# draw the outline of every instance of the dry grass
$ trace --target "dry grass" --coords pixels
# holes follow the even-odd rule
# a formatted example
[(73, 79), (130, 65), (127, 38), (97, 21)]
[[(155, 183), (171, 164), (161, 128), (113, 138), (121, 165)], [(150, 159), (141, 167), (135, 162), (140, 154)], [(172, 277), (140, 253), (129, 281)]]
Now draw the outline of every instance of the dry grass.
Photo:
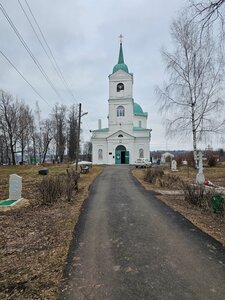
[[(225, 217), (223, 216), (214, 214), (211, 210), (194, 206), (184, 200), (184, 195), (179, 195), (173, 194), (174, 187), (171, 188), (167, 187), (166, 188), (171, 194), (164, 195), (160, 195), (159, 192), (165, 190), (165, 188), (149, 183), (144, 180), (145, 170), (135, 169), (132, 172), (139, 182), (148, 190), (152, 190), (156, 192), (158, 198), (176, 211), (178, 211), (199, 228), (219, 241), (225, 246)], [(205, 178), (209, 180), (215, 184), (225, 187), (225, 166), (221, 167), (205, 168), (204, 170)], [(172, 174), (173, 176), (177, 176), (185, 182), (188, 183), (195, 183), (196, 173), (197, 171), (193, 168), (189, 168), (185, 166), (179, 168), (179, 172), (173, 172), (168, 169), (163, 171), (167, 174)]]
[[(225, 166), (218, 166), (216, 167), (204, 167), (204, 171), (205, 179), (209, 180), (215, 184), (221, 186), (225, 187)], [(179, 172), (173, 173), (174, 174), (177, 176), (178, 176), (186, 182), (194, 183), (196, 178), (197, 170), (191, 167), (186, 166), (182, 166), (178, 168)]]
[[(62, 274), (63, 267), (72, 236), (73, 229), (78, 220), (81, 208), (84, 200), (87, 196), (89, 186), (94, 179), (103, 169), (98, 166), (94, 166), (89, 174), (81, 175), (79, 186), (79, 193), (75, 201), (68, 202), (64, 201), (60, 201), (49, 207), (38, 205), (36, 195), (35, 183), (41, 181), (44, 176), (37, 175), (39, 167), (21, 166), (11, 167), (0, 167), (0, 178), (1, 188), (0, 192), (4, 191), (5, 195), (3, 199), (8, 197), (8, 191), (6, 192), (5, 184), (7, 184), (9, 174), (15, 173), (23, 177), (23, 195), (30, 200), (30, 206), (12, 210), (5, 212), (0, 212), (1, 235), (0, 258), (1, 262), (0, 277), (0, 299), (56, 299), (56, 293)], [(50, 176), (66, 172), (67, 165), (56, 165), (54, 166), (48, 166)]]

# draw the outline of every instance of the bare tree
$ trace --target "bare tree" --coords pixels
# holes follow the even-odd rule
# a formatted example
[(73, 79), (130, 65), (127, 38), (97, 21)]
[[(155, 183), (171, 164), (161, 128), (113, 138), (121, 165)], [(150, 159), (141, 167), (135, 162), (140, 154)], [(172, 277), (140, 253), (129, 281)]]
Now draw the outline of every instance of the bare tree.
[(21, 162), (23, 165), (24, 157), (24, 152), (26, 147), (28, 147), (31, 135), (32, 121), (33, 123), (32, 113), (28, 105), (23, 104), (25, 103), (20, 103), (19, 107), (18, 126), (18, 141), (20, 145), (21, 149)]
[(1, 129), (0, 130), (0, 165), (6, 162), (7, 160), (8, 162), (8, 155), (9, 157), (8, 149), (4, 134), (3, 133)]
[[(165, 113), (167, 129), (167, 133), (186, 135), (192, 133), (192, 140), (195, 163), (197, 159), (197, 142), (210, 132), (217, 133), (221, 132), (225, 122), (219, 118), (224, 102), (221, 97), (222, 91), (223, 59), (219, 54), (219, 49), (215, 46), (210, 29), (200, 33), (199, 29), (184, 12), (177, 20), (173, 22), (171, 29), (172, 37), (175, 48), (174, 52), (163, 51), (162, 53), (169, 76), (168, 82), (161, 88), (157, 87), (157, 92), (161, 100), (161, 112)], [(201, 33), (201, 40), (199, 35)]]
[(3, 91), (0, 91), (0, 124), (1, 128), (4, 133), (5, 141), (7, 143), (7, 147), (8, 147), (11, 155), (10, 160), (11, 162), (11, 159), (14, 166), (16, 163), (15, 152), (16, 154), (16, 146), (18, 139), (19, 133), (18, 129), (19, 111), (19, 105), (18, 101), (14, 99), (12, 95)]
[(29, 150), (29, 154), (31, 158), (31, 163), (37, 164), (37, 146), (39, 142), (40, 136), (38, 129), (36, 129), (35, 120), (33, 114), (32, 117), (30, 127), (30, 138), (32, 142), (31, 145), (32, 145), (30, 149)]
[(85, 142), (84, 145), (83, 154), (85, 158), (85, 160), (90, 161), (91, 161), (92, 157), (92, 143), (90, 142)]
[(73, 161), (76, 159), (77, 140), (78, 126), (78, 115), (77, 106), (73, 105), (70, 108), (69, 112), (68, 123), (68, 155), (70, 160)]
[(53, 127), (52, 120), (47, 119), (43, 121), (42, 124), (43, 132), (42, 130), (43, 142), (43, 148), (42, 159), (42, 163), (44, 163), (46, 158), (47, 153), (49, 148), (50, 143), (52, 140), (54, 136), (53, 133)]
[(223, 25), (224, 21), (224, 16), (225, 0), (218, 0), (214, 1), (208, 0), (201, 1), (191, 0), (191, 7), (195, 7), (195, 12), (194, 17), (196, 17), (200, 18), (203, 27), (207, 27), (213, 23), (217, 20), (221, 20)]
[(60, 162), (63, 162), (65, 149), (66, 145), (66, 106), (64, 105), (59, 106), (57, 103), (53, 109), (52, 117), (53, 122), (52, 123), (54, 128), (55, 134), (54, 132), (54, 137), (56, 145), (56, 148), (55, 159)]

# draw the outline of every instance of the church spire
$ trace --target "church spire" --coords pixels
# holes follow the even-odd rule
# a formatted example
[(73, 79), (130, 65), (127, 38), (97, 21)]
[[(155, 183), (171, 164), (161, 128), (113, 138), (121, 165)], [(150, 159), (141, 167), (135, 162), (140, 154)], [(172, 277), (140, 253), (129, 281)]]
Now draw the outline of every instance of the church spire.
[(122, 42), (120, 42), (120, 46), (119, 55), (118, 64), (124, 64), (123, 51), (122, 46)]
[(123, 52), (122, 45), (122, 39), (123, 37), (121, 33), (119, 37), (120, 39), (120, 46), (119, 55), (118, 64), (124, 64)]
[(121, 33), (119, 37), (120, 39), (120, 43), (119, 56), (117, 65), (115, 65), (113, 69), (113, 73), (117, 72), (118, 70), (122, 70), (127, 73), (129, 73), (127, 65), (124, 62), (123, 52), (122, 43), (122, 39), (123, 37)]

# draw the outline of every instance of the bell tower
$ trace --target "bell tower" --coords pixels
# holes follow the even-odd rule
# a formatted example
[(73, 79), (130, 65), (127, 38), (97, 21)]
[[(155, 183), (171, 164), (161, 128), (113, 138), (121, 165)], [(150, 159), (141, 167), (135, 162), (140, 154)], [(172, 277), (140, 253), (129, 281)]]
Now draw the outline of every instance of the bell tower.
[(122, 39), (122, 35), (119, 35), (120, 41), (118, 63), (114, 67), (111, 75), (109, 75), (109, 129), (113, 131), (123, 129), (127, 130), (132, 129), (133, 123), (133, 74), (129, 73), (128, 66), (124, 62), (123, 48)]
[(120, 35), (120, 43), (119, 54), (118, 63), (114, 66), (113, 71), (113, 72), (109, 77), (109, 99), (122, 98), (133, 98), (133, 74), (129, 73), (127, 65), (124, 62), (123, 50), (122, 43), (122, 35)]

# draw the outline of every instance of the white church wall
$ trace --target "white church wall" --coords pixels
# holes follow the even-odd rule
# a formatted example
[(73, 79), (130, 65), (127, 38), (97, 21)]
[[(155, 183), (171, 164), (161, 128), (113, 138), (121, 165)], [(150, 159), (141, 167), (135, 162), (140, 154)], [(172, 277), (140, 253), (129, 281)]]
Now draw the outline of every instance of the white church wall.
[[(107, 154), (108, 150), (107, 143), (106, 141), (92, 141), (93, 149), (93, 154), (92, 156), (93, 164), (107, 164)], [(101, 156), (101, 151), (99, 150), (102, 150), (102, 154)]]
[(150, 133), (148, 130), (143, 130), (145, 131), (141, 130), (140, 131), (138, 130), (136, 131), (134, 131), (134, 133), (135, 137), (141, 139), (139, 138), (149, 139)]
[[(134, 121), (134, 127), (138, 127), (147, 128), (147, 118), (143, 116), (139, 116), (135, 115), (133, 119)], [(139, 122), (141, 122), (141, 126), (138, 125), (140, 125)]]
[[(132, 98), (133, 96), (133, 88), (132, 75), (129, 74), (123, 71), (120, 70), (115, 73), (109, 76), (109, 99), (114, 99), (124, 97)], [(117, 84), (120, 83), (121, 81), (124, 85), (124, 90), (119, 92), (117, 92)]]
[[(133, 139), (123, 139), (122, 142), (120, 142), (117, 140), (108, 141), (108, 164), (115, 164), (115, 153), (117, 146), (122, 145), (126, 148), (126, 151), (129, 151), (129, 162), (130, 164), (134, 163), (134, 150), (133, 152), (134, 147), (134, 143)], [(109, 153), (112, 153), (112, 155), (109, 155)]]
[(150, 151), (149, 142), (150, 141), (142, 139), (138, 140), (137, 140), (135, 144), (135, 151), (134, 149), (135, 153), (135, 160), (140, 157), (140, 149), (143, 149), (143, 157), (145, 158), (149, 158), (147, 159), (151, 158), (148, 156), (150, 156), (149, 151)]
[[(115, 100), (109, 100), (109, 127), (114, 126), (113, 129), (115, 131), (117, 126), (119, 131), (120, 128), (118, 128), (122, 125), (126, 125), (131, 126), (133, 123), (133, 100), (131, 99), (127, 100), (122, 100), (124, 101)], [(125, 110), (125, 115), (120, 117), (117, 116), (117, 109), (119, 106), (123, 106)]]

